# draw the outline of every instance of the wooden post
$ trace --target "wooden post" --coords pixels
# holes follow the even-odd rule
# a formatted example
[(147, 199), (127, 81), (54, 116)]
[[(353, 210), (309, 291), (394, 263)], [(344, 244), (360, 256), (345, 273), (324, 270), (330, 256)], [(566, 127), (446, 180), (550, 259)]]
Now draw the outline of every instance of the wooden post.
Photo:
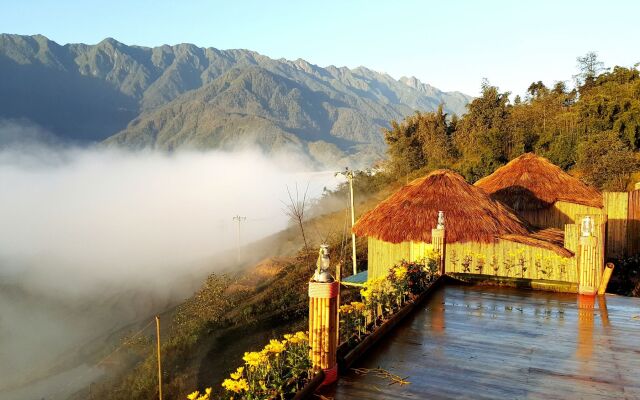
[(599, 286), (599, 258), (597, 255), (597, 238), (593, 236), (581, 236), (579, 242), (577, 255), (578, 259), (579, 286), (578, 290), (580, 295), (595, 295)]
[(338, 376), (336, 357), (338, 342), (337, 321), (338, 317), (337, 304), (339, 294), (340, 286), (337, 281), (327, 283), (311, 281), (309, 285), (310, 311), (309, 319), (310, 351), (311, 362), (314, 369), (323, 369), (325, 376), (324, 385), (330, 384), (336, 381)]
[(158, 386), (159, 400), (163, 400), (162, 391), (162, 379), (161, 356), (160, 333), (160, 320), (159, 316), (155, 316), (156, 324), (157, 346), (157, 353), (158, 375)]

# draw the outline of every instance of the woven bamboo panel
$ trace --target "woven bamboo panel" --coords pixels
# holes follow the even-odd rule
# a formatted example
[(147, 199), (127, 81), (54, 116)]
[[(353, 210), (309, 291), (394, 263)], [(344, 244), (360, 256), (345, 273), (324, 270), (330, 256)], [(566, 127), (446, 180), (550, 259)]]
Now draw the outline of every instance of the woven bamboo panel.
[(410, 257), (406, 260), (411, 261), (418, 261), (422, 260), (433, 250), (433, 246), (429, 243), (419, 242), (410, 242)]
[(580, 228), (578, 224), (566, 224), (564, 227), (564, 247), (573, 252), (576, 253), (578, 246), (578, 241), (580, 233)]
[(580, 279), (579, 288), (579, 293), (592, 295), (595, 294), (598, 288), (602, 272), (600, 265), (598, 250), (597, 238), (593, 237), (581, 237), (580, 240), (583, 244), (579, 248), (578, 254), (576, 255)]
[(395, 244), (386, 242), (370, 237), (368, 239), (368, 279), (370, 280), (382, 276), (386, 276), (390, 268), (401, 260), (409, 260), (411, 257), (411, 242), (406, 242)]
[(628, 196), (629, 202), (628, 206), (627, 239), (627, 255), (634, 255), (640, 253), (640, 190), (635, 190), (630, 192)]
[(606, 213), (608, 218), (606, 245), (606, 258), (616, 258), (624, 256), (626, 252), (627, 238), (627, 225), (629, 198), (628, 192), (604, 192), (603, 195)]
[[(598, 238), (597, 240), (596, 257), (599, 261), (599, 267), (604, 268), (606, 252), (606, 241), (607, 229), (608, 217), (604, 214), (599, 215), (589, 215), (594, 221), (594, 229), (595, 227), (594, 235)], [(576, 216), (578, 222), (576, 223), (578, 231), (577, 231), (580, 236), (580, 224), (583, 218), (588, 215), (578, 214)], [(566, 235), (565, 240), (566, 242)]]
[(465, 243), (453, 243), (447, 244), (446, 253), (446, 273), (461, 273), (490, 275), (504, 277), (570, 282), (574, 283), (578, 281), (577, 267), (575, 257), (563, 257), (553, 251), (537, 247), (500, 239), (497, 243), (489, 244), (469, 242)]
[(533, 225), (542, 228), (554, 228), (563, 229), (565, 224), (570, 224), (577, 223), (577, 215), (594, 215), (603, 214), (603, 210), (599, 208), (561, 201), (558, 201), (550, 207), (543, 209), (531, 211), (520, 211), (519, 215)]

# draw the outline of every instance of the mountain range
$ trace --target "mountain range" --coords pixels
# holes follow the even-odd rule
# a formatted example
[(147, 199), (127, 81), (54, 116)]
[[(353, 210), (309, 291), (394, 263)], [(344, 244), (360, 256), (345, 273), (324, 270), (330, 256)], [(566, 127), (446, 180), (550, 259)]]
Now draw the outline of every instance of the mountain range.
[(206, 149), (229, 149), (249, 145), (272, 151), (288, 148), (305, 153), (320, 164), (332, 164), (348, 158), (371, 161), (381, 156), (385, 146), (381, 129), (415, 111), (432, 111), (442, 104), (447, 113), (463, 114), (471, 97), (458, 92), (443, 92), (413, 77), (399, 79), (362, 67), (352, 69), (332, 66), (323, 68), (301, 60), (273, 59), (249, 50), (220, 50), (187, 44), (153, 47), (130, 46), (109, 38), (95, 45), (77, 44), (60, 45), (41, 35), (31, 36), (0, 34), (0, 119), (25, 120), (40, 125), (63, 140), (81, 143), (100, 142), (107, 146), (121, 146), (132, 149), (154, 149), (171, 151), (183, 148)]

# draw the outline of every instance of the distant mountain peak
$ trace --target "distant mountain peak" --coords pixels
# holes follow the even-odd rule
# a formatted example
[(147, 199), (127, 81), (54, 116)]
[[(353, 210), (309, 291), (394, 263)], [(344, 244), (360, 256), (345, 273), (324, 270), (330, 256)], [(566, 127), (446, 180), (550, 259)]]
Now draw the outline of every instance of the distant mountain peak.
[(231, 148), (241, 143), (257, 145), (268, 151), (284, 146), (308, 153), (315, 161), (355, 158), (366, 161), (383, 155), (385, 147), (382, 129), (416, 110), (431, 111), (443, 104), (447, 112), (464, 113), (469, 96), (441, 91), (412, 77), (397, 79), (363, 66), (352, 69), (331, 65), (324, 68), (300, 58), (295, 60), (273, 59), (251, 50), (206, 48), (187, 43), (154, 47), (131, 46), (107, 37), (96, 45), (72, 44), (61, 46), (43, 36), (0, 35), (0, 118), (24, 118), (46, 127), (58, 135), (76, 140), (107, 140), (112, 145), (170, 150), (182, 147), (209, 148)]

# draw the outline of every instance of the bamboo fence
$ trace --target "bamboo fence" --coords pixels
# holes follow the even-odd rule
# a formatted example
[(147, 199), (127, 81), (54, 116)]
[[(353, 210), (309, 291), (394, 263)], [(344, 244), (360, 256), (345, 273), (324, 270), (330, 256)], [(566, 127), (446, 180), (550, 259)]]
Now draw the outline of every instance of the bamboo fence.
[[(496, 243), (478, 243), (474, 242), (458, 243), (448, 243), (446, 248), (445, 269), (447, 273), (469, 273), (518, 278), (561, 281), (574, 283), (578, 281), (575, 258), (562, 256), (551, 250), (505, 240), (500, 240)], [(406, 242), (398, 244), (389, 243), (369, 237), (369, 274), (368, 279), (374, 279), (381, 276), (386, 276), (390, 267), (403, 260), (414, 261), (422, 259), (432, 248), (431, 244)], [(574, 240), (577, 244), (577, 235)]]
[(629, 192), (604, 192), (603, 197), (606, 215), (608, 216), (607, 233), (606, 246), (607, 258), (616, 258), (623, 257), (627, 253), (626, 249), (628, 240), (627, 235), (627, 222), (629, 211)]
[(463, 243), (448, 243), (446, 250), (446, 273), (455, 273), (478, 274), (491, 276), (537, 280), (545, 280), (578, 283), (578, 278), (576, 261), (575, 257), (565, 257), (551, 250), (501, 239), (496, 243), (487, 244), (471, 242)]
[(600, 208), (562, 201), (557, 201), (552, 206), (538, 210), (526, 211), (521, 211), (517, 213), (533, 225), (542, 228), (553, 228), (564, 229), (565, 224), (570, 224), (579, 223), (578, 215), (596, 215), (603, 214), (603, 210)]

